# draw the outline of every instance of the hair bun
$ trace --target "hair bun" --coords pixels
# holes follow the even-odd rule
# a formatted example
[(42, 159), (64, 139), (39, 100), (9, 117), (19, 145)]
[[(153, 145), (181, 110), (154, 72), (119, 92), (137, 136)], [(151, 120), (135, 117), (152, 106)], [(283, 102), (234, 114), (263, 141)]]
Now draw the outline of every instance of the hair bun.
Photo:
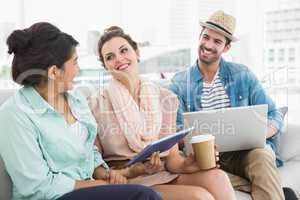
[(6, 44), (7, 42), (8, 48), (8, 53), (10, 54), (14, 53), (14, 54), (22, 52), (27, 47), (29, 43), (31, 38), (29, 34), (29, 33), (26, 32), (26, 30), (16, 30), (12, 32), (7, 39)]
[(122, 32), (123, 34), (123, 29), (117, 26), (112, 26), (104, 30), (104, 33), (111, 32)]

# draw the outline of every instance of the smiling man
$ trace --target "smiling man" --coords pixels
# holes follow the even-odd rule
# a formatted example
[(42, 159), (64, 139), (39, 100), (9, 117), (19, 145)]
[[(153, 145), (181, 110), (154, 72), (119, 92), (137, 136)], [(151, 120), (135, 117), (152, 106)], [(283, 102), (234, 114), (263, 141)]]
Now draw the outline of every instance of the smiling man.
[(268, 125), (267, 142), (269, 145), (264, 149), (256, 149), (245, 151), (227, 152), (220, 155), (220, 163), (222, 168), (227, 171), (245, 178), (249, 180), (251, 184), (251, 195), (254, 200), (268, 200), (266, 199), (278, 200), (285, 199), (281, 185), (280, 178), (276, 166), (275, 146), (272, 142), (272, 138), (282, 127), (283, 120), (281, 114), (276, 108), (275, 104), (268, 96), (255, 76), (246, 66), (239, 64), (225, 61), (222, 57), (222, 54), (230, 50), (231, 43), (237, 40), (233, 35), (235, 27), (235, 18), (221, 11), (217, 11), (205, 22), (201, 22), (202, 30), (199, 37), (198, 52), (198, 57), (197, 62), (186, 70), (175, 75), (169, 88), (177, 95), (180, 102), (180, 106), (177, 116), (177, 124), (178, 128), (183, 128), (183, 122), (182, 113), (203, 110), (208, 110), (262, 104), (268, 104)]

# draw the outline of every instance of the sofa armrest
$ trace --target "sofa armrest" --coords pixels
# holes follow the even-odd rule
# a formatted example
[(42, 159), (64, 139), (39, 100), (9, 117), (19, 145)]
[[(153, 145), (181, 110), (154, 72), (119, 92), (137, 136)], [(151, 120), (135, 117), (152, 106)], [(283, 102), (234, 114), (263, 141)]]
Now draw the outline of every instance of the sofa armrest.
[(280, 150), (281, 158), (285, 161), (286, 161), (295, 157), (300, 156), (300, 124), (288, 124), (283, 133), (281, 134), (280, 139)]

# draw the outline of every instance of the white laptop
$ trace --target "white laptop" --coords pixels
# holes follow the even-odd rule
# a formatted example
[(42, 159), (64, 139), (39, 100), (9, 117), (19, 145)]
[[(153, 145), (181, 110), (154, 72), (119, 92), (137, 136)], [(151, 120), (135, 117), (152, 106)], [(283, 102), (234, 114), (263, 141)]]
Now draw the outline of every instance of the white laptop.
[(206, 111), (188, 112), (183, 114), (185, 128), (194, 127), (194, 131), (185, 138), (186, 153), (192, 153), (192, 148), (189, 142), (192, 136), (200, 134), (211, 134), (215, 136), (218, 151), (223, 152), (243, 150), (258, 148), (264, 148), (266, 143), (267, 127), (267, 114), (268, 108), (267, 103), (263, 105), (260, 105), (228, 108)]

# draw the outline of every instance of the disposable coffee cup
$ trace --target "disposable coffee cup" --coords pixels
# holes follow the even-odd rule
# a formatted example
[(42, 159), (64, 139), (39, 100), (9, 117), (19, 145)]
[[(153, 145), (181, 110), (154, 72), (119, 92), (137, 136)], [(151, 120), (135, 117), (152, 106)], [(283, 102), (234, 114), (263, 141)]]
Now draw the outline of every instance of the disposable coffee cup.
[(201, 135), (193, 136), (190, 141), (190, 142), (192, 145), (196, 161), (200, 169), (203, 170), (214, 168), (216, 167), (215, 150), (214, 144), (215, 142), (215, 137), (212, 135), (206, 134), (208, 135)]

